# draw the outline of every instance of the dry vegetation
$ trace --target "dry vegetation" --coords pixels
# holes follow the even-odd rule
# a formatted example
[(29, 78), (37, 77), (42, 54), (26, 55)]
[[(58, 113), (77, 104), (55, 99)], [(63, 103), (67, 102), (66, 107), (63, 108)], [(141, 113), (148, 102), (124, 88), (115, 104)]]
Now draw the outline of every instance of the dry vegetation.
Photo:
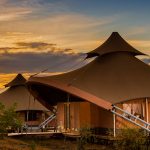
[[(30, 139), (16, 139), (5, 137), (4, 139), (0, 139), (0, 150), (77, 150), (77, 142), (75, 141), (66, 140), (62, 139), (52, 139), (52, 138), (44, 140), (34, 140), (34, 141)], [(92, 144), (88, 144), (85, 146), (85, 150), (103, 150), (108, 149), (104, 146)]]
[[(77, 143), (76, 141), (72, 141), (61, 139), (49, 139), (41, 140), (37, 139), (33, 141), (33, 139), (19, 139), (7, 138), (3, 138), (5, 139), (0, 139), (0, 150), (77, 150)], [(86, 144), (85, 149), (86, 150), (104, 150), (107, 148), (105, 147), (100, 145), (90, 144)]]
[(49, 149), (40, 146), (36, 146), (36, 144), (32, 143), (22, 142), (24, 141), (8, 138), (3, 138), (5, 139), (0, 139), (0, 150), (35, 150), (33, 149), (40, 150), (47, 150)]

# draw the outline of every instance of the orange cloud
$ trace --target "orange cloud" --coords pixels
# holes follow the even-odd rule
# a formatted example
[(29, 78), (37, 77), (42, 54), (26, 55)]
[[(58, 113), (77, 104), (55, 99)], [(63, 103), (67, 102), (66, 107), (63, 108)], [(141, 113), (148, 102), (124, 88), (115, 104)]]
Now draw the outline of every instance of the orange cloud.
[(3, 33), (0, 40), (0, 46), (6, 47), (10, 46), (14, 47), (14, 43), (19, 42), (39, 42), (52, 43), (56, 43), (59, 49), (60, 48), (70, 48), (74, 50), (74, 52), (87, 51), (93, 49), (98, 39), (96, 37), (97, 32), (101, 33), (101, 27), (105, 26), (112, 23), (112, 22), (116, 20), (117, 16), (101, 18), (84, 15), (76, 13), (69, 13), (71, 14), (63, 13), (59, 13), (53, 14), (53, 13), (48, 16), (41, 18), (36, 19), (36, 18), (32, 19), (14, 20), (1, 25), (0, 32)]
[(6, 13), (1, 13), (0, 16), (0, 22), (3, 21), (9, 21), (14, 20), (18, 18), (26, 15), (31, 13), (33, 11), (27, 10), (23, 10), (25, 11), (21, 11)]
[(144, 53), (150, 56), (150, 41), (148, 40), (130, 40), (129, 43)]

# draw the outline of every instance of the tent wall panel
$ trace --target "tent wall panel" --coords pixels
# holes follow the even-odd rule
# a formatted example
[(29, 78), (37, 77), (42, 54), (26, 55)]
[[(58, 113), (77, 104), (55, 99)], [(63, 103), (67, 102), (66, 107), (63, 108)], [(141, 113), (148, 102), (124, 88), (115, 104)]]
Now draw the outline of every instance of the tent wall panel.
[(80, 102), (80, 115), (79, 113), (80, 117), (80, 128), (92, 127), (91, 126), (91, 116), (90, 103), (88, 102)]
[[(94, 104), (87, 102), (71, 102), (70, 105), (70, 129), (73, 130), (81, 128), (87, 128), (85, 127), (96, 128), (112, 128), (113, 126), (113, 116), (111, 112), (104, 109)], [(57, 108), (57, 116), (58, 126), (60, 126), (63, 130), (65, 127), (64, 103), (58, 103)]]
[(78, 107), (80, 107), (80, 103), (78, 102), (73, 102), (71, 103), (70, 104), (70, 119), (71, 127), (70, 125), (71, 130), (79, 129), (80, 127), (80, 120), (79, 116), (80, 112), (79, 113), (80, 108)]
[(59, 128), (64, 129), (64, 103), (58, 103), (57, 106), (57, 123), (58, 127), (61, 127)]
[(91, 127), (94, 128), (100, 128), (98, 127), (105, 128), (112, 128), (113, 126), (113, 116), (111, 112), (100, 107), (94, 104), (90, 103), (91, 107)]

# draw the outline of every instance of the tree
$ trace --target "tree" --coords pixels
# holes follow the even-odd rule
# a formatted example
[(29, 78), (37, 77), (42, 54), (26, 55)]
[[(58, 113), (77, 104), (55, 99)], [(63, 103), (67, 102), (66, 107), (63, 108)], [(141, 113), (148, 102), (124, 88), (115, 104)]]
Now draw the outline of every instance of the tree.
[(16, 130), (16, 129), (21, 127), (21, 121), (18, 117), (17, 113), (15, 111), (17, 104), (15, 103), (10, 107), (8, 108), (4, 107), (6, 106), (1, 103), (0, 104), (0, 132), (1, 134), (8, 133), (9, 130)]

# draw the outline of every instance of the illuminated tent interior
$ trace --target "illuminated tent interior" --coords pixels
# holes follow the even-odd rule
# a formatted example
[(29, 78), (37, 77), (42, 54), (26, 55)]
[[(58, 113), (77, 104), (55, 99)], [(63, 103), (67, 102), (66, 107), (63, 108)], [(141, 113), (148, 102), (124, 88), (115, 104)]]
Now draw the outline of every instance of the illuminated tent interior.
[[(76, 70), (62, 74), (58, 75), (50, 76), (33, 76), (28, 80), (27, 84), (31, 93), (36, 98), (43, 104), (47, 107), (57, 105), (59, 114), (64, 114), (58, 117), (63, 123), (61, 124), (70, 124), (66, 121), (69, 116), (65, 116), (64, 113), (69, 111), (71, 119), (74, 120), (76, 119), (78, 123), (71, 123), (77, 125), (63, 125), (67, 128), (73, 128), (80, 127), (87, 122), (93, 127), (100, 127), (113, 128), (113, 114), (108, 110), (112, 109), (112, 104), (118, 106), (122, 109), (129, 105), (137, 104), (134, 108), (130, 108), (130, 112), (135, 114), (136, 113), (141, 115), (145, 121), (149, 122), (150, 118), (149, 113), (150, 115), (150, 100), (149, 102), (150, 94), (150, 67), (146, 64), (134, 56), (145, 55), (134, 48), (125, 41), (117, 32), (113, 32), (109, 38), (100, 46), (94, 50), (88, 53), (86, 59), (93, 57), (95, 57), (95, 59), (86, 65)], [(128, 124), (122, 120), (124, 119), (118, 119), (116, 116), (116, 122), (121, 122), (124, 124)], [(65, 108), (68, 102), (70, 106), (69, 110)], [(140, 107), (140, 112), (134, 109)], [(85, 116), (89, 116), (86, 121)], [(70, 112), (72, 108), (74, 112)], [(116, 126), (120, 127), (120, 123)], [(80, 114), (76, 117), (75, 114)]]

